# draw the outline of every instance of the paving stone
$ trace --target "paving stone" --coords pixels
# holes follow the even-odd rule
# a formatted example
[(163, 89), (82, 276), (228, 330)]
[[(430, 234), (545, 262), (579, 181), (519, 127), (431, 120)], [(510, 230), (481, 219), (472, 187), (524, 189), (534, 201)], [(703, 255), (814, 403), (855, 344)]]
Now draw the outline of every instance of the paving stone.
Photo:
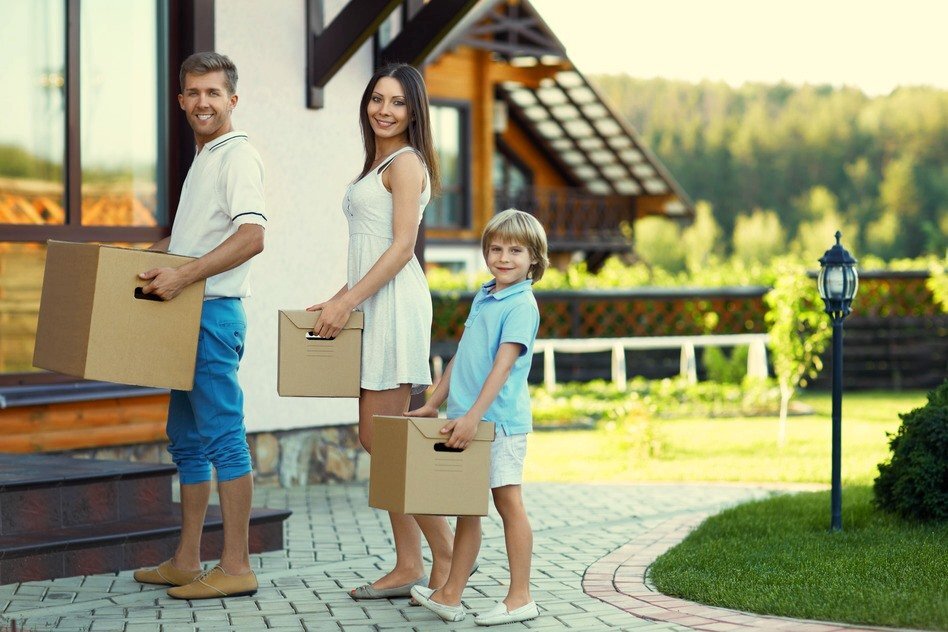
[[(37, 630), (84, 630), (117, 629), (126, 632), (152, 632), (290, 630), (358, 632), (380, 630), (450, 631), (475, 629), (473, 614), (488, 610), (508, 593), (509, 579), (502, 524), (494, 508), (484, 520), (480, 566), (463, 597), (470, 614), (463, 622), (445, 623), (426, 609), (408, 607), (405, 599), (354, 602), (346, 590), (371, 581), (393, 568), (395, 557), (386, 513), (367, 507), (365, 484), (345, 484), (284, 489), (257, 488), (254, 499), (258, 506), (287, 507), (295, 512), (285, 525), (286, 550), (251, 556), (261, 586), (255, 597), (184, 602), (168, 598), (164, 590), (135, 583), (130, 572), (0, 586), (0, 609), (8, 619), (18, 613)], [(641, 582), (641, 567), (629, 565), (666, 548), (698, 520), (730, 504), (766, 495), (766, 490), (734, 486), (682, 485), (588, 485), (546, 484), (524, 486), (524, 497), (534, 531), (532, 592), (541, 609), (541, 616), (533, 621), (505, 626), (504, 631), (552, 629), (682, 631), (687, 626), (645, 620), (626, 613), (622, 608), (641, 607), (662, 608), (662, 602), (645, 603), (615, 592), (614, 585), (646, 588)], [(595, 597), (583, 592), (583, 581), (589, 581)], [(597, 571), (610, 563), (611, 570)], [(786, 620), (770, 619), (777, 625)]]

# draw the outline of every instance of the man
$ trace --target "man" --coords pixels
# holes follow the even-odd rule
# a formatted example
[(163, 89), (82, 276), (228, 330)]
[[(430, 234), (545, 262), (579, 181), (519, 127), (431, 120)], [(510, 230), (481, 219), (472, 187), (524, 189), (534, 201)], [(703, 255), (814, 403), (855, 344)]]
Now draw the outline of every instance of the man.
[[(231, 117), (238, 100), (236, 67), (228, 57), (209, 52), (194, 54), (183, 62), (179, 75), (182, 92), (177, 99), (195, 136), (196, 155), (184, 183), (170, 236), (154, 244), (150, 248), (198, 258), (177, 268), (156, 268), (138, 275), (149, 282), (142, 290), (171, 301), (188, 285), (206, 279), (193, 391), (172, 391), (167, 424), (170, 454), (178, 468), (181, 488), (182, 532), (174, 556), (156, 568), (137, 570), (133, 576), (139, 582), (172, 586), (167, 594), (180, 599), (216, 598), (253, 594), (259, 585), (250, 566), (248, 537), (253, 485), (251, 463), (243, 419), (243, 395), (236, 376), (243, 349), (246, 325), (241, 298), (249, 295), (249, 260), (264, 249), (265, 216), (262, 161), (243, 132), (233, 130)], [(200, 543), (210, 492), (212, 464), (216, 472), (223, 522), (224, 540), (220, 563), (208, 572), (201, 572)]]

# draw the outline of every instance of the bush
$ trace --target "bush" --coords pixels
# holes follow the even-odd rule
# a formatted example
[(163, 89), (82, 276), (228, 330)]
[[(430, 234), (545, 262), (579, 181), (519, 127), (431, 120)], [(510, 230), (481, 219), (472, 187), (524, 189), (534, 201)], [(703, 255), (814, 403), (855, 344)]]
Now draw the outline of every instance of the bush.
[(747, 361), (749, 350), (748, 346), (740, 346), (734, 347), (729, 358), (721, 348), (710, 346), (704, 349), (702, 357), (708, 380), (725, 384), (740, 384), (746, 375)]
[(879, 476), (875, 479), (874, 488), (876, 503), (883, 509), (909, 519), (924, 521), (948, 521), (948, 380), (928, 395), (928, 404), (901, 416), (902, 424), (895, 435), (891, 435), (890, 446), (892, 453), (890, 461), (879, 465)]

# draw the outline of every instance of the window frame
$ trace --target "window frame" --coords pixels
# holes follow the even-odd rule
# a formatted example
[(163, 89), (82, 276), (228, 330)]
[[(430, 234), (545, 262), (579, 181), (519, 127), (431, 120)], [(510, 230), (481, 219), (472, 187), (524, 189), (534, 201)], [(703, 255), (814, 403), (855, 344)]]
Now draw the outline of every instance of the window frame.
[[(511, 166), (517, 169), (525, 176), (527, 183), (527, 187), (532, 190), (534, 188), (535, 176), (534, 172), (520, 156), (510, 148), (510, 147), (502, 138), (498, 133), (495, 138), (495, 150), (504, 158), (507, 163), (504, 167), (503, 174), (503, 178), (504, 194), (510, 193), (506, 190), (510, 183), (509, 173), (509, 167)], [(497, 183), (494, 183), (496, 195)]]
[[(156, 24), (159, 29), (159, 46), (165, 57), (159, 61), (159, 72), (165, 73), (164, 88), (170, 103), (159, 115), (158, 128), (160, 146), (158, 156), (164, 155), (164, 162), (157, 164), (156, 172), (159, 183), (164, 189), (163, 201), (167, 208), (165, 224), (157, 226), (82, 226), (81, 221), (80, 88), (80, 0), (64, 0), (66, 9), (65, 32), (65, 145), (63, 158), (65, 223), (60, 225), (18, 224), (0, 224), (0, 242), (29, 243), (44, 243), (50, 239), (80, 242), (127, 243), (145, 243), (157, 241), (169, 235), (181, 189), (194, 155), (193, 132), (173, 104), (172, 97), (180, 92), (177, 70), (185, 58), (196, 51), (214, 50), (215, 0), (159, 0)], [(51, 398), (55, 398), (53, 392), (61, 392), (64, 384), (89, 382), (80, 378), (48, 372), (23, 372), (19, 373), (0, 373), (0, 387), (49, 387)]]
[[(438, 107), (449, 108), (459, 111), (459, 162), (458, 171), (460, 175), (460, 198), (462, 203), (461, 216), (458, 224), (442, 225), (435, 225), (426, 219), (425, 224), (426, 229), (441, 231), (448, 230), (465, 230), (471, 228), (472, 220), (472, 209), (473, 205), (471, 179), (472, 181), (471, 171), (473, 160), (471, 137), (471, 105), (469, 101), (441, 98), (431, 98), (430, 103), (431, 108)], [(442, 179), (442, 191), (444, 183)]]

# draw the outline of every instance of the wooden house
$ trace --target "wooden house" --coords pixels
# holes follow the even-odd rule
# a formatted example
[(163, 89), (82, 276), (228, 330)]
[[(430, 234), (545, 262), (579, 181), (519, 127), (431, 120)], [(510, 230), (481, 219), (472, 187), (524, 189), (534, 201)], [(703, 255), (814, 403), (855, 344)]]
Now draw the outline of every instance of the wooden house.
[[(355, 400), (280, 398), (276, 392), (276, 310), (303, 307), (330, 297), (345, 280), (347, 229), (339, 208), (344, 189), (363, 165), (357, 106), (366, 82), (380, 62), (400, 60), (421, 66), (429, 86), (445, 193), (428, 208), (419, 241), (429, 264), (472, 269), (482, 264), (477, 238), (495, 211), (513, 206), (536, 214), (548, 231), (555, 261), (583, 257), (594, 267), (608, 255), (630, 248), (619, 228), (652, 213), (688, 220), (692, 204), (668, 172), (570, 60), (562, 44), (527, 0), (312, 0), (270, 3), (253, 0), (133, 0), (113, 6), (69, 0), (60, 3), (15, 3), (3, 9), (12, 36), (0, 42), (8, 76), (0, 122), (0, 453), (63, 452), (136, 460), (161, 459), (167, 391), (84, 381), (34, 370), (31, 360), (47, 239), (148, 245), (169, 233), (177, 198), (194, 153), (192, 134), (176, 104), (179, 63), (191, 52), (214, 49), (229, 55), (240, 69), (235, 126), (248, 132), (267, 168), (268, 248), (254, 263), (253, 296), (245, 302), (250, 327), (240, 374), (245, 391), (246, 423), (261, 478), (285, 483), (360, 477), (366, 466), (352, 429), (358, 413)], [(296, 435), (308, 446), (299, 457), (288, 457), (283, 447)]]

